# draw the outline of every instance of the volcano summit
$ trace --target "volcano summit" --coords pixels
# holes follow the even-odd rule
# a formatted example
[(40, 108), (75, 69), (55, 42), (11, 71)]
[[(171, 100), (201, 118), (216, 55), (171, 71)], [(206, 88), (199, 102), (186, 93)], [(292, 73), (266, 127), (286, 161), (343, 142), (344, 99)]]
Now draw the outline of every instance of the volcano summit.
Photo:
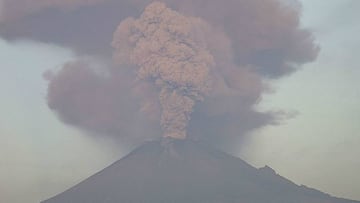
[(358, 202), (333, 197), (320, 191), (303, 186), (299, 186), (277, 174), (269, 167), (257, 169), (240, 159), (217, 150), (198, 142), (187, 140), (178, 140), (171, 138), (164, 138), (160, 140), (148, 142), (139, 147), (123, 158), (101, 171), (66, 191), (41, 203), (161, 203), (278, 203), (282, 202), (287, 203), (354, 203)]

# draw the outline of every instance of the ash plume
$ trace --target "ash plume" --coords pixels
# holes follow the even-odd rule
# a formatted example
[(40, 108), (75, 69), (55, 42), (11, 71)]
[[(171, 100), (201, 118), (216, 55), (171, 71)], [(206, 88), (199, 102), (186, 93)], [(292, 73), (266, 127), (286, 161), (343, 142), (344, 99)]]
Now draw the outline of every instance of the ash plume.
[[(88, 134), (102, 135), (121, 136), (123, 142), (133, 141), (140, 142), (148, 138), (146, 133), (157, 134), (159, 131), (156, 124), (151, 125), (148, 119), (144, 119), (144, 115), (139, 112), (140, 104), (137, 100), (142, 100), (140, 94), (150, 99), (151, 95), (145, 93), (150, 91), (149, 87), (139, 85), (135, 88), (132, 81), (133, 76), (125, 70), (116, 68), (107, 71), (100, 74), (95, 67), (83, 61), (73, 61), (65, 64), (61, 70), (57, 72), (46, 72), (44, 75), (49, 82), (47, 99), (49, 108), (55, 111), (64, 123), (86, 130)], [(148, 112), (152, 112), (150, 106), (147, 107)], [(130, 139), (125, 135), (132, 135)], [(153, 117), (156, 114), (152, 113)]]
[(137, 69), (137, 79), (144, 80), (154, 83), (159, 88), (159, 100), (161, 107), (161, 125), (164, 132), (164, 137), (171, 137), (181, 139), (186, 138), (186, 129), (195, 103), (204, 99), (211, 91), (211, 67), (214, 66), (214, 61), (212, 56), (207, 49), (207, 44), (202, 40), (205, 36), (201, 29), (205, 23), (201, 19), (184, 16), (168, 8), (163, 3), (155, 2), (148, 6), (139, 19), (130, 18), (121, 23), (115, 34), (113, 45), (116, 49), (115, 58), (121, 63), (127, 64), (128, 63), (134, 64)]
[[(51, 109), (66, 123), (94, 133), (116, 135), (120, 137), (131, 137), (142, 132), (151, 132), (160, 135), (159, 120), (166, 135), (174, 133), (183, 138), (187, 127), (187, 136), (201, 137), (218, 143), (266, 125), (277, 123), (278, 112), (259, 112), (254, 109), (255, 105), (261, 101), (262, 94), (272, 88), (264, 79), (276, 79), (292, 73), (303, 65), (316, 59), (319, 49), (315, 43), (310, 31), (301, 27), (299, 18), (301, 11), (299, 5), (293, 2), (287, 5), (283, 0), (164, 0), (154, 5), (167, 4), (164, 10), (171, 14), (168, 19), (159, 14), (163, 29), (172, 18), (176, 26), (167, 28), (181, 34), (187, 34), (186, 37), (176, 36), (169, 45), (186, 39), (189, 44), (184, 44), (185, 55), (163, 55), (158, 43), (172, 36), (159, 28), (158, 39), (150, 33), (150, 26), (143, 28), (146, 24), (143, 13), (150, 13), (149, 9), (143, 10), (153, 1), (147, 0), (78, 0), (74, 1), (16, 0), (3, 0), (2, 11), (0, 15), (0, 36), (8, 40), (27, 39), (55, 44), (70, 48), (76, 52), (80, 60), (85, 57), (97, 61), (107, 61), (103, 66), (82, 68), (83, 74), (79, 69), (77, 63), (67, 63), (62, 70), (49, 78), (48, 103)], [(189, 68), (193, 72), (189, 80), (184, 72), (170, 72), (178, 69), (181, 57), (189, 57), (187, 63), (199, 63)], [(144, 39), (152, 39), (140, 43), (141, 38), (138, 33), (147, 33)], [(154, 57), (145, 57), (149, 53), (162, 60), (152, 61)], [(176, 46), (171, 49), (174, 54), (182, 50)], [(112, 54), (115, 59), (116, 65), (110, 63)], [(176, 21), (177, 17), (185, 21), (181, 23)], [(152, 51), (140, 48), (151, 47)], [(171, 61), (171, 65), (166, 65), (165, 61)], [(160, 69), (154, 66), (168, 67)], [(202, 80), (193, 80), (198, 76)], [(133, 123), (142, 123), (135, 127)], [(174, 116), (179, 120), (171, 120)], [(165, 116), (165, 110), (170, 116)], [(151, 59), (145, 63), (146, 58)], [(73, 95), (85, 95), (77, 97)]]
[(25, 17), (32, 14), (45, 9), (58, 8), (65, 10), (75, 9), (81, 6), (89, 6), (97, 4), (107, 0), (50, 0), (52, 1), (46, 0), (2, 0), (2, 6), (6, 9), (2, 10), (0, 21), (12, 21), (18, 18)]

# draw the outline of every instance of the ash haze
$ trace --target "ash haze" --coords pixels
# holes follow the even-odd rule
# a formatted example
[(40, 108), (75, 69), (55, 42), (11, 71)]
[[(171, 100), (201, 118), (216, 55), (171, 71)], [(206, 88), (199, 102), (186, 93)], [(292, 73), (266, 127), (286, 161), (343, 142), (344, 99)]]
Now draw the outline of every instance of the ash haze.
[[(263, 1), (243, 1), (259, 19), (257, 26), (237, 16), (248, 11), (235, 1), (229, 1), (232, 8), (220, 7), (216, 1), (203, 9), (202, 1), (193, 4), (187, 1), (180, 5), (175, 1), (166, 1), (170, 7), (176, 9), (189, 16), (198, 17), (213, 26), (209, 41), (203, 42), (214, 56), (215, 67), (223, 67), (219, 81), (224, 81), (209, 98), (195, 108), (188, 129), (190, 134), (196, 135), (207, 134), (210, 138), (202, 138), (214, 143), (224, 142), (226, 148), (229, 138), (217, 138), (222, 135), (248, 134), (229, 149), (256, 166), (270, 165), (279, 173), (299, 184), (304, 184), (337, 196), (360, 200), (359, 160), (357, 156), (360, 152), (358, 147), (360, 130), (358, 126), (360, 111), (358, 105), (360, 101), (358, 58), (360, 47), (357, 37), (360, 33), (358, 24), (360, 4), (357, 0), (334, 0), (325, 2), (318, 0), (302, 0), (301, 22), (303, 26), (298, 27), (296, 10), (280, 7), (273, 0)], [(132, 135), (131, 139), (125, 136), (126, 142), (136, 143), (153, 138), (144, 135), (161, 135), (159, 105), (156, 99), (156, 87), (146, 84), (134, 85), (132, 69), (119, 67), (111, 62), (112, 51), (111, 42), (115, 45), (114, 59), (118, 56), (116, 42), (119, 38), (114, 33), (122, 21), (129, 17), (137, 18), (150, 1), (120, 1), (123, 6), (119, 7), (117, 1), (108, 0), (90, 1), (55, 1), (51, 4), (41, 1), (1, 0), (0, 27), (1, 84), (0, 119), (0, 202), (38, 202), (60, 192), (119, 158), (125, 145), (118, 146), (110, 143), (116, 135)], [(288, 112), (297, 112), (295, 117), (287, 121)], [(238, 21), (244, 25), (242, 29), (232, 26)], [(252, 55), (255, 51), (265, 49), (271, 50)], [(50, 69), (45, 76), (49, 82), (42, 79), (43, 72)], [(255, 39), (251, 37), (255, 32), (262, 35)], [(292, 4), (299, 10), (299, 3)], [(228, 21), (221, 19), (226, 14)], [(219, 15), (213, 15), (214, 8)], [(318, 53), (317, 44), (322, 48)]]

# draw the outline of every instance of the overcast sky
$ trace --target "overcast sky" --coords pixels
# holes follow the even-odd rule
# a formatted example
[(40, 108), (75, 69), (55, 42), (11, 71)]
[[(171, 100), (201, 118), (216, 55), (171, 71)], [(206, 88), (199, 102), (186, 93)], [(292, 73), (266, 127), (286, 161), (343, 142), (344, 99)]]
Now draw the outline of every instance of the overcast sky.
[[(245, 138), (238, 155), (257, 167), (269, 165), (282, 175), (297, 183), (316, 188), (333, 195), (360, 200), (360, 177), (358, 173), (360, 169), (359, 149), (360, 139), (360, 71), (359, 67), (360, 49), (360, 25), (358, 21), (360, 17), (360, 0), (303, 0), (303, 25), (311, 29), (321, 47), (321, 51), (317, 61), (306, 65), (300, 70), (289, 76), (273, 82), (275, 92), (264, 96), (258, 107), (262, 111), (278, 109), (296, 112), (296, 116), (280, 125), (260, 129)], [(101, 169), (122, 156), (124, 152), (109, 140), (95, 140), (72, 128), (62, 124), (48, 108), (46, 102), (46, 93), (47, 83), (42, 78), (42, 73), (49, 68), (58, 69), (65, 62), (74, 57), (69, 50), (49, 44), (21, 41), (10, 43), (0, 39), (0, 113), (0, 202), (18, 203), (27, 202), (38, 202), (60, 192)]]

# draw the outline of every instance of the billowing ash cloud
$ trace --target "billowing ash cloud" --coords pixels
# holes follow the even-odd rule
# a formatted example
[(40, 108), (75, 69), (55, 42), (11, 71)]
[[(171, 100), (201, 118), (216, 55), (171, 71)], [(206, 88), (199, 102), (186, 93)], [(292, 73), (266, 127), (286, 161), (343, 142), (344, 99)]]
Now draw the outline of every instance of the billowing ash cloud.
[[(286, 0), (162, 0), (168, 8), (162, 4), (156, 3), (144, 10), (153, 1), (147, 0), (78, 0), (74, 1), (16, 0), (3, 0), (3, 11), (0, 17), (0, 36), (9, 40), (24, 38), (53, 43), (73, 49), (81, 56), (92, 57), (92, 60), (108, 61), (113, 53), (117, 65), (105, 65), (101, 67), (89, 67), (78, 62), (66, 64), (63, 69), (50, 78), (48, 98), (49, 106), (67, 123), (92, 132), (124, 136), (146, 132), (155, 132), (160, 136), (160, 123), (166, 135), (175, 132), (180, 137), (184, 136), (184, 130), (188, 125), (188, 136), (207, 136), (203, 139), (223, 141), (229, 136), (239, 135), (268, 124), (276, 123), (277, 113), (263, 113), (255, 111), (254, 107), (261, 99), (261, 94), (268, 90), (268, 85), (263, 82), (266, 78), (279, 78), (292, 72), (305, 63), (313, 61), (317, 57), (318, 50), (309, 31), (299, 26), (299, 9), (282, 3)], [(133, 127), (136, 122), (148, 127)], [(194, 64), (186, 69), (185, 64)], [(186, 74), (189, 70), (193, 71), (191, 75)], [(154, 7), (163, 8), (158, 10)]]
[(59, 8), (65, 10), (71, 9), (75, 9), (81, 6), (88, 6), (98, 4), (107, 0), (49, 0), (3, 0), (1, 5), (5, 8), (1, 14), (1, 21), (10, 21), (15, 20), (18, 18), (24, 17), (45, 9), (52, 8)]
[(166, 7), (163, 3), (155, 2), (148, 6), (140, 18), (136, 20), (132, 18), (127, 19), (122, 22), (115, 34), (113, 45), (116, 49), (115, 58), (122, 64), (134, 64), (137, 69), (137, 79), (154, 83), (159, 90), (159, 101), (161, 105), (161, 124), (165, 137), (171, 137), (180, 139), (184, 139), (186, 135), (187, 126), (196, 101), (200, 101), (211, 92), (211, 68), (214, 64), (214, 59), (207, 49), (207, 44), (204, 42), (205, 34), (202, 30), (206, 23), (197, 18), (186, 17)]
[[(74, 61), (65, 64), (63, 68), (56, 73), (47, 72), (44, 77), (50, 81), (47, 96), (49, 108), (57, 112), (62, 121), (70, 125), (79, 127), (86, 130), (90, 133), (105, 135), (109, 135), (126, 137), (131, 135), (131, 141), (140, 141), (148, 138), (148, 134), (157, 134), (159, 131), (155, 122), (149, 122), (139, 110), (141, 104), (136, 101), (141, 100), (140, 94), (145, 97), (150, 98), (152, 90), (145, 86), (138, 85), (135, 89), (132, 81), (133, 75), (121, 69), (110, 69), (106, 72), (99, 73), (95, 71), (95, 67), (88, 64), (82, 61)], [(156, 116), (156, 113), (150, 111), (150, 105), (147, 110)], [(124, 141), (129, 141), (129, 139), (125, 139)]]

